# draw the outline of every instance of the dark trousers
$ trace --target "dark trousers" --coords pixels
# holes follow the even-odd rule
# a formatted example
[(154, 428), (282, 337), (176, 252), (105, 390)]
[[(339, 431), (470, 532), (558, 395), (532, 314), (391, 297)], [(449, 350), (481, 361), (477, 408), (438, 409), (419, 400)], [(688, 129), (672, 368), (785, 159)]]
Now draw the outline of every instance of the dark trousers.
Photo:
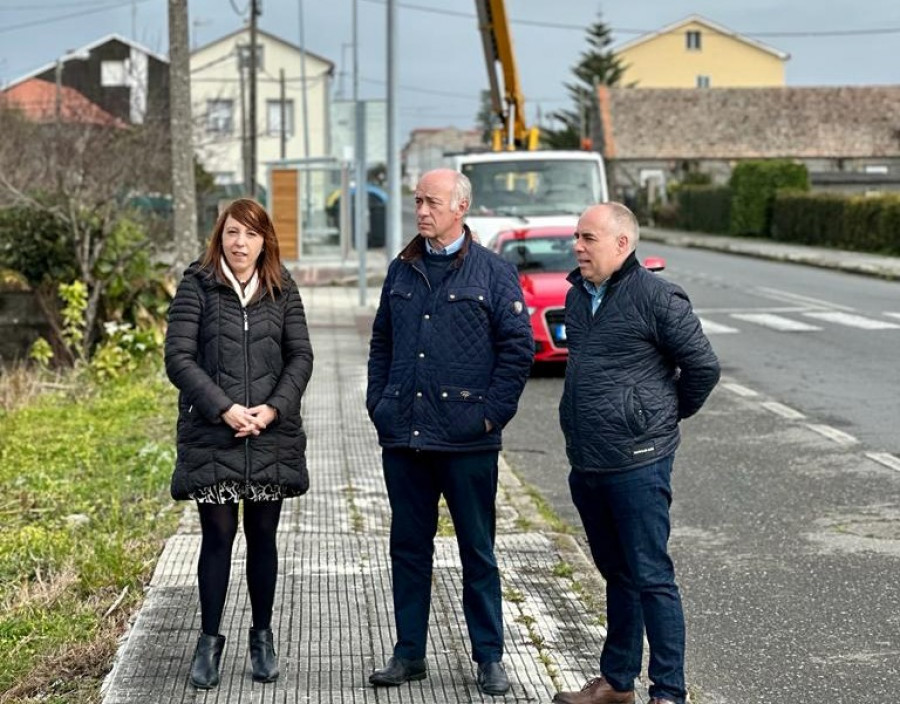
[(431, 595), (434, 543), (438, 522), (438, 507), (440, 496), (444, 496), (453, 520), (463, 572), (463, 610), (472, 647), (472, 659), (479, 663), (501, 660), (503, 653), (502, 613), (500, 576), (494, 554), (495, 524), (495, 502), (498, 480), (498, 453), (494, 451), (465, 453), (430, 452), (401, 449), (383, 449), (383, 468), (392, 514), (390, 549), (393, 577), (393, 597), (397, 638), (393, 655), (414, 660), (425, 656)]
[(686, 695), (684, 677), (685, 630), (681, 600), (675, 581), (674, 567), (667, 548), (670, 533), (671, 475), (674, 457), (670, 456), (648, 466), (611, 474), (602, 474), (571, 471), (569, 481), (573, 500), (580, 514), (595, 563), (606, 581), (608, 633), (601, 656), (600, 671), (616, 690), (632, 690), (634, 679), (640, 674), (643, 636), (645, 628), (650, 650), (648, 673), (652, 683), (649, 692), (652, 697), (661, 697), (683, 704)]

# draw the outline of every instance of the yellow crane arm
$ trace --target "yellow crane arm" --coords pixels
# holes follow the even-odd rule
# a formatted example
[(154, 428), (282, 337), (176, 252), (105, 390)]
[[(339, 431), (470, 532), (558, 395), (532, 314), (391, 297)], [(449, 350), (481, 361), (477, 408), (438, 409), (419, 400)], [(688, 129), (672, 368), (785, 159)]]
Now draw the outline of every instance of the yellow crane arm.
[[(524, 111), (524, 97), (520, 87), (504, 0), (475, 0), (488, 73), (493, 111), (504, 126), (494, 131), (493, 146), (495, 150), (537, 149), (539, 129), (526, 127)], [(502, 91), (500, 80), (502, 74)]]

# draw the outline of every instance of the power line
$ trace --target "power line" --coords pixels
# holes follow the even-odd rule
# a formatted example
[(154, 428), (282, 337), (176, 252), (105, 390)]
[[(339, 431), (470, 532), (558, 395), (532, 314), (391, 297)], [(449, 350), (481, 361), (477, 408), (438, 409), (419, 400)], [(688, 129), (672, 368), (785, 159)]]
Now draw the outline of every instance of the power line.
[(92, 6), (102, 4), (108, 4), (109, 0), (95, 0), (87, 2), (84, 1), (52, 4), (37, 4), (5, 6), (0, 7), (0, 11), (28, 11), (48, 9), (59, 9), (71, 7), (79, 7)]
[[(9, 25), (4, 27), (0, 27), (0, 33), (5, 33), (29, 27), (48, 24), (73, 18), (85, 16), (132, 5), (132, 0), (125, 2), (119, 2), (75, 13), (70, 13), (26, 22), (15, 25)], [(133, 0), (139, 3), (147, 2), (147, 0)]]
[[(818, 37), (841, 36), (858, 36), (900, 33), (900, 27), (886, 28), (825, 30), (772, 31), (764, 32), (755, 32), (743, 31), (738, 33), (750, 37)], [(515, 19), (509, 18), (509, 24), (532, 26), (584, 32), (587, 28), (583, 23), (579, 24), (553, 22), (541, 20)], [(478, 19), (474, 13), (459, 11), (400, 2), (397, 7), (428, 13), (465, 18), (471, 20)], [(638, 35), (659, 33), (656, 29), (619, 28), (609, 26), (610, 32), (617, 34), (633, 34)], [(386, 4), (386, 0), (365, 0), (369, 2), (382, 5)]]

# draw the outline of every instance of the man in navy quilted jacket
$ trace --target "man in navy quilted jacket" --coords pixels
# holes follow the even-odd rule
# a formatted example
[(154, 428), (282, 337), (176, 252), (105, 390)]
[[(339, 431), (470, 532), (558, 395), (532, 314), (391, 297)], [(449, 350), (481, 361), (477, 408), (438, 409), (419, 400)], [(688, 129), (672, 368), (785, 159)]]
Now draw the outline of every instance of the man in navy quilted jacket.
[(533, 360), (533, 337), (516, 268), (474, 241), (464, 219), (471, 201), (471, 186), (465, 175), (446, 168), (425, 173), (417, 185), (415, 197), (418, 234), (389, 266), (372, 332), (368, 367), (367, 410), (376, 428), (382, 450), (384, 475), (392, 513), (390, 544), (397, 639), (389, 663), (371, 674), (370, 682), (377, 686), (391, 686), (426, 677), (425, 655), (431, 596), (432, 562), (440, 496), (444, 496), (454, 524), (463, 570), (463, 607), (481, 692), (501, 696), (511, 687), (502, 663), (503, 641), (500, 576), (494, 554), (495, 510), (501, 430), (513, 418)]
[(606, 581), (608, 632), (599, 663), (599, 676), (589, 681), (580, 692), (559, 692), (552, 701), (563, 704), (633, 704), (635, 679), (640, 674), (644, 631), (649, 643), (650, 704), (684, 704), (686, 693), (684, 675), (685, 628), (681, 602), (667, 545), (670, 531), (671, 477), (674, 455), (679, 442), (679, 421), (697, 413), (718, 381), (720, 366), (683, 289), (641, 267), (635, 256), (640, 229), (633, 213), (621, 203), (607, 203), (588, 208), (579, 219), (573, 241), (578, 267), (568, 276), (572, 286), (567, 295), (565, 321), (569, 351), (560, 415), (571, 470), (569, 480), (572, 497), (580, 515), (596, 565)]

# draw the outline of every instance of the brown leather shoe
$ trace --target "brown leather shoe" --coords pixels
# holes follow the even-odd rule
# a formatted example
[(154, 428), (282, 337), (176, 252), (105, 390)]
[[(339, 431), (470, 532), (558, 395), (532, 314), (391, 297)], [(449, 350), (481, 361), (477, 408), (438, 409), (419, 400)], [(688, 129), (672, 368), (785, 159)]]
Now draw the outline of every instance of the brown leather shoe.
[(615, 690), (602, 676), (588, 681), (579, 692), (558, 692), (554, 697), (553, 702), (557, 704), (633, 704), (635, 696), (633, 691), (626, 691), (622, 692)]

